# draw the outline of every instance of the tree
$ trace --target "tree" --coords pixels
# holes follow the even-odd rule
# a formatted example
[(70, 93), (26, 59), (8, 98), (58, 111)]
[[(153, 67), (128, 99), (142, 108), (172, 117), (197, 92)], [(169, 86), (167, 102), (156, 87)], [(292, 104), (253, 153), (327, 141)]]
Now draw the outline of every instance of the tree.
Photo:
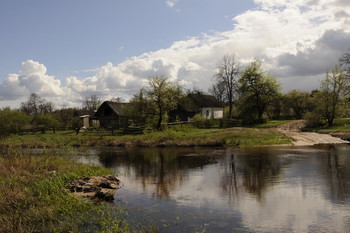
[(98, 109), (101, 104), (101, 102), (100, 98), (95, 95), (92, 95), (88, 97), (87, 96), (83, 104), (83, 109), (87, 110), (91, 115), (95, 112), (94, 111)]
[(208, 90), (210, 94), (211, 94), (217, 99), (221, 102), (224, 102), (225, 100), (225, 87), (223, 82), (219, 82), (221, 83), (216, 83), (212, 85), (212, 87)]
[(138, 126), (143, 126), (146, 124), (148, 108), (148, 102), (146, 98), (145, 97), (145, 91), (143, 87), (142, 89), (131, 98), (130, 102), (126, 107), (125, 109), (128, 119), (132, 121), (133, 125)]
[(160, 77), (156, 76), (149, 79), (148, 86), (145, 92), (148, 103), (149, 111), (148, 109), (148, 114), (154, 116), (156, 121), (156, 126), (155, 126), (157, 130), (161, 130), (161, 124), (163, 120), (165, 115), (171, 110), (175, 109), (183, 95), (183, 91), (181, 87), (176, 83), (169, 81), (167, 77)]
[(346, 77), (345, 71), (344, 73), (337, 64), (331, 71), (332, 72), (327, 72), (325, 77), (322, 81), (320, 87), (320, 91), (316, 95), (318, 102), (318, 109), (324, 118), (327, 122), (328, 126), (332, 126), (334, 119), (338, 116), (342, 99), (347, 95), (347, 91), (348, 87), (347, 86), (349, 81)]
[(293, 90), (289, 92), (285, 95), (285, 97), (286, 105), (292, 110), (295, 118), (298, 119), (302, 119), (308, 111), (311, 111), (312, 107), (312, 103), (311, 94), (308, 92), (302, 92), (297, 90)]
[(341, 58), (339, 60), (340, 67), (341, 67), (343, 71), (345, 71), (347, 78), (350, 78), (350, 48), (347, 53), (343, 54)]
[(27, 101), (21, 103), (21, 111), (22, 111), (29, 115), (45, 114), (50, 113), (53, 111), (54, 107), (53, 103), (42, 98), (38, 95), (34, 93), (32, 93), (29, 97)]
[(232, 117), (233, 102), (236, 95), (235, 94), (237, 91), (238, 86), (239, 70), (239, 64), (236, 60), (235, 56), (231, 55), (225, 55), (219, 63), (217, 70), (218, 70), (215, 76), (216, 83), (211, 87), (210, 93), (217, 97), (217, 98), (228, 102), (229, 108), (228, 118)]
[(47, 127), (48, 128), (52, 128), (54, 134), (56, 132), (56, 128), (59, 124), (59, 122), (54, 116), (50, 115), (39, 114), (34, 116), (32, 123), (36, 125), (42, 125), (43, 127), (43, 133), (45, 133)]
[(17, 133), (21, 132), (21, 131), (25, 125), (29, 124), (30, 120), (30, 117), (28, 116), (23, 112), (16, 110), (12, 110), (8, 107), (4, 107), (6, 108), (0, 109), (0, 138), (2, 138), (14, 133), (14, 134)]
[(266, 73), (264, 73), (261, 67), (261, 61), (255, 60), (243, 71), (239, 80), (240, 88), (239, 86), (240, 99), (241, 107), (245, 113), (245, 114), (249, 114), (250, 119), (255, 119), (252, 116), (256, 114), (258, 124), (263, 122), (263, 115), (267, 108), (272, 102), (275, 96), (279, 94), (280, 86), (276, 79), (272, 76)]

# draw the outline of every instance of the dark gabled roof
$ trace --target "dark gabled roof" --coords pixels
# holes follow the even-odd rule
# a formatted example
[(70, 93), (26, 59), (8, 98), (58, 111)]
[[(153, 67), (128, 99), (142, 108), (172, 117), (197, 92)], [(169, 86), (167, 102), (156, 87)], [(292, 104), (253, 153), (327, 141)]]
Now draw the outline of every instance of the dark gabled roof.
[(188, 97), (193, 99), (193, 100), (198, 107), (223, 107), (223, 104), (219, 101), (213, 96), (211, 95), (207, 95), (200, 93), (194, 93), (190, 94), (189, 93)]
[(206, 95), (201, 93), (191, 93), (190, 95), (189, 93), (180, 106), (183, 109), (188, 112), (196, 112), (200, 111), (200, 108), (207, 107), (223, 107), (223, 103), (217, 100), (214, 96), (210, 95)]
[(96, 112), (94, 116), (100, 116), (105, 108), (107, 107), (111, 108), (116, 115), (121, 116), (125, 115), (125, 113), (124, 109), (127, 104), (128, 103), (123, 103), (108, 101), (104, 101), (101, 105)]

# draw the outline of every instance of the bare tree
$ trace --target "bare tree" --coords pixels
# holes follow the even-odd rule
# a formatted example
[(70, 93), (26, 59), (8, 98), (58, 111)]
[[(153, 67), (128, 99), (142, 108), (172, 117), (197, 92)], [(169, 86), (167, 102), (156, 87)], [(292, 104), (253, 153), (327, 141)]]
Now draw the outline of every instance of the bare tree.
[(339, 63), (343, 71), (347, 72), (346, 73), (347, 78), (350, 78), (350, 48), (347, 53), (343, 54), (341, 58), (339, 59)]
[(225, 93), (222, 96), (224, 100), (228, 102), (229, 106), (229, 112), (228, 117), (231, 118), (232, 116), (233, 102), (237, 92), (238, 87), (239, 69), (239, 64), (236, 59), (237, 58), (233, 55), (225, 55), (219, 63), (217, 68), (218, 68), (217, 74), (214, 76), (216, 81), (216, 84), (214, 84), (216, 91)]
[(91, 115), (92, 114), (93, 114), (95, 110), (97, 110), (100, 105), (101, 105), (101, 101), (100, 98), (95, 95), (92, 95), (88, 97), (87, 96), (83, 104), (83, 109), (85, 109), (89, 111)]
[(53, 103), (42, 98), (38, 95), (36, 93), (32, 93), (26, 102), (22, 102), (20, 108), (21, 110), (29, 115), (45, 114), (53, 112), (54, 108), (54, 104)]
[(214, 84), (213, 84), (211, 88), (209, 89), (209, 93), (216, 97), (220, 102), (224, 102), (225, 100), (225, 86), (223, 82), (219, 82)]

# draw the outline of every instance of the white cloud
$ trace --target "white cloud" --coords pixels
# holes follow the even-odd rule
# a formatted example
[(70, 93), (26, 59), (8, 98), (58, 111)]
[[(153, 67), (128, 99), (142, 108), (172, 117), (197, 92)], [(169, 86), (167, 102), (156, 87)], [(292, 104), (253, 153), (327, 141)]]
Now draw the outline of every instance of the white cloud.
[[(115, 96), (127, 98), (133, 95), (141, 86), (145, 85), (149, 77), (157, 75), (169, 76), (172, 81), (178, 81), (188, 88), (194, 87), (206, 90), (210, 87), (217, 63), (226, 54), (235, 54), (240, 61), (244, 65), (256, 57), (263, 60), (265, 69), (280, 78), (285, 90), (297, 88), (310, 90), (318, 87), (319, 82), (327, 68), (331, 68), (338, 59), (350, 46), (348, 42), (350, 38), (350, 22), (348, 18), (350, 14), (349, 1), (341, 0), (254, 0), (258, 7), (240, 14), (233, 19), (233, 29), (223, 32), (215, 32), (175, 42), (168, 48), (146, 53), (139, 56), (132, 57), (119, 64), (113, 64), (109, 62), (97, 69), (91, 77), (82, 78), (72, 77), (66, 77), (66, 87), (62, 87), (59, 80), (46, 74), (46, 68), (43, 64), (30, 60), (23, 62), (20, 74), (12, 74), (0, 84), (0, 99), (7, 100), (18, 98), (22, 95), (27, 95), (31, 92), (35, 92), (44, 97), (55, 95), (62, 97), (60, 101), (73, 100), (77, 101), (91, 94), (96, 94), (104, 98)], [(174, 7), (177, 1), (166, 1), (168, 7)]]
[(63, 94), (63, 89), (62, 91), (60, 80), (56, 79), (52, 76), (46, 74), (47, 69), (44, 65), (32, 60), (28, 60), (23, 62), (19, 74), (9, 74), (5, 80), (0, 86), (1, 94), (0, 98), (3, 99), (9, 98), (10, 99), (16, 96), (21, 96), (26, 95), (32, 93), (36, 93), (40, 95), (47, 96), (59, 96)]
[(176, 0), (167, 0), (166, 3), (167, 7), (171, 8), (175, 6), (178, 1)]

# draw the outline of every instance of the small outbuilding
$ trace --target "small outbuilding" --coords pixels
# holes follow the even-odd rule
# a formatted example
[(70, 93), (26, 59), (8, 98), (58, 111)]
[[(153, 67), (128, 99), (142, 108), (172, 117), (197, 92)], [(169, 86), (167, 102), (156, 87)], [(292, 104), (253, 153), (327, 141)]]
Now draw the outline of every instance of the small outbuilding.
[(211, 95), (208, 95), (199, 92), (193, 93), (188, 94), (184, 100), (179, 105), (177, 109), (170, 112), (170, 121), (190, 121), (192, 117), (197, 114), (201, 114), (205, 119), (222, 119), (224, 115), (224, 104)]

